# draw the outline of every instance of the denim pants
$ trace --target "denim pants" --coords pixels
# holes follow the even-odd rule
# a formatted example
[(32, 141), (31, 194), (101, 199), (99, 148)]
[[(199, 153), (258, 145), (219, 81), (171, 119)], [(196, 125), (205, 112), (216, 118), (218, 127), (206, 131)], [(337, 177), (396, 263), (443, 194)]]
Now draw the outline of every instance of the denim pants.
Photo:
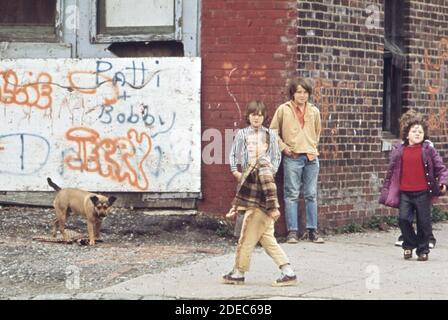
[[(409, 192), (401, 191), (400, 194), (399, 220), (399, 224), (403, 237), (403, 243), (402, 245), (403, 249), (412, 249), (417, 248), (416, 253), (418, 255), (426, 253), (427, 255), (429, 252), (429, 240), (432, 233), (431, 216), (430, 212), (431, 206), (431, 200), (428, 191)], [(414, 214), (416, 215), (417, 232), (416, 234), (412, 224), (414, 219)]]
[(309, 161), (306, 155), (301, 155), (296, 158), (285, 156), (283, 157), (284, 179), (284, 196), (285, 210), (286, 226), (288, 231), (299, 231), (298, 220), (298, 214), (300, 189), (303, 183), (303, 190), (305, 202), (306, 220), (306, 229), (317, 229), (317, 185), (319, 170), (319, 161), (317, 157), (313, 160)]

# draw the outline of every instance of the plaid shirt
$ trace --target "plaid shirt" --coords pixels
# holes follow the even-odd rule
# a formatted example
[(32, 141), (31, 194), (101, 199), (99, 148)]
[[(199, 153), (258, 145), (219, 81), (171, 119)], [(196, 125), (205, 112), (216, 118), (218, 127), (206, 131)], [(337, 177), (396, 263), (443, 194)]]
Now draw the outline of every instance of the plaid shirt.
[(232, 203), (233, 206), (252, 207), (258, 207), (264, 211), (269, 212), (280, 207), (277, 196), (277, 189), (272, 171), (272, 165), (269, 160), (262, 156), (255, 164), (249, 164), (248, 168), (243, 173), (239, 184), (238, 185), (236, 195)]

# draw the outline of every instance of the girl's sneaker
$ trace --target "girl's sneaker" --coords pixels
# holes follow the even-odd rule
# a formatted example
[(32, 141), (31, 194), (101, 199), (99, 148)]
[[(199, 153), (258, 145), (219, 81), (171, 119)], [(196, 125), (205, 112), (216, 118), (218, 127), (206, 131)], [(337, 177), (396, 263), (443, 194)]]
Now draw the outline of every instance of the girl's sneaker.
[(429, 244), (429, 249), (433, 249), (435, 246), (436, 240), (434, 239), (430, 239)]
[(401, 247), (403, 243), (403, 237), (404, 236), (400, 235), (395, 243), (395, 246)]
[(419, 255), (418, 256), (417, 260), (420, 261), (427, 261), (429, 257), (428, 258), (428, 254), (424, 253)]
[(406, 259), (407, 260), (412, 258), (412, 250), (410, 249), (404, 249), (404, 256), (403, 254), (404, 259)]

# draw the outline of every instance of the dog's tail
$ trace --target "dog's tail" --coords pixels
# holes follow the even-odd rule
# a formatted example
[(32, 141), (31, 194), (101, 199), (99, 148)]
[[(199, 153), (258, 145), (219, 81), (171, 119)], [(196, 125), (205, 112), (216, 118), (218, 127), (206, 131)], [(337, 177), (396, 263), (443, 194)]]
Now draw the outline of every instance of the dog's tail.
[(50, 186), (56, 190), (54, 191), (58, 191), (62, 189), (57, 185), (48, 177), (47, 176), (47, 181)]

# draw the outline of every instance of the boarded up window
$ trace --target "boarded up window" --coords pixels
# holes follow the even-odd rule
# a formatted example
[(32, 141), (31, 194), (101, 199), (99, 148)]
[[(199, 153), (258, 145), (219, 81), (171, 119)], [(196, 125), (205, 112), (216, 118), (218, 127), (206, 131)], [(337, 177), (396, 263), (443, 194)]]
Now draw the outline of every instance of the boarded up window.
[(56, 32), (57, 0), (0, 0), (0, 41), (57, 41)]
[(160, 40), (181, 40), (181, 0), (98, 0), (97, 5), (96, 20), (97, 18), (95, 41), (109, 43), (110, 42)]

